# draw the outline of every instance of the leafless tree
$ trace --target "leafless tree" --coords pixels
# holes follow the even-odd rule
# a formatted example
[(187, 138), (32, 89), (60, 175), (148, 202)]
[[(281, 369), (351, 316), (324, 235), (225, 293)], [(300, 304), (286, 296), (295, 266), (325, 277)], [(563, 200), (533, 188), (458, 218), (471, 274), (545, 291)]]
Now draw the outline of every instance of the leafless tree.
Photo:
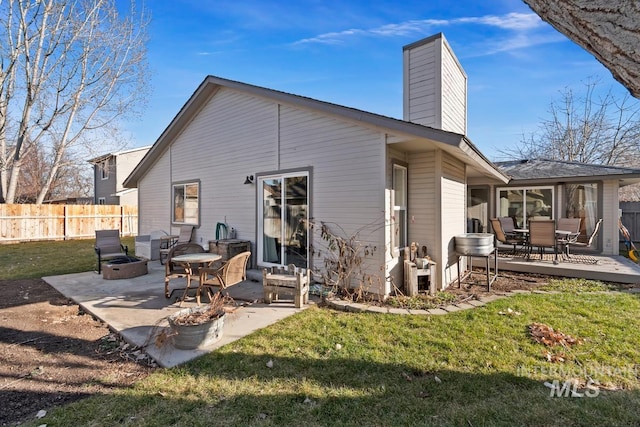
[(607, 165), (628, 166), (637, 166), (640, 155), (640, 104), (627, 93), (618, 99), (610, 90), (598, 97), (599, 81), (590, 79), (584, 82), (584, 91), (577, 93), (571, 88), (566, 88), (560, 95), (560, 99), (551, 103), (549, 109), (549, 117), (541, 121), (538, 131), (524, 137), (516, 147), (500, 150), (503, 156), (516, 159), (531, 158), (541, 158)]
[(607, 68), (611, 71), (612, 75), (628, 89), (634, 97), (640, 98), (640, 22), (640, 2), (627, 0), (524, 0), (540, 17), (559, 31), (591, 53)]
[(127, 16), (119, 14), (114, 0), (0, 0), (0, 175), (1, 201), (13, 204), (25, 157), (31, 151), (36, 149), (45, 154), (48, 167), (35, 201), (41, 204), (61, 169), (68, 166), (72, 147), (84, 146), (85, 157), (97, 143), (103, 149), (111, 142), (110, 135), (117, 131), (119, 118), (139, 112), (148, 94), (146, 53), (146, 15), (136, 10), (133, 0)]

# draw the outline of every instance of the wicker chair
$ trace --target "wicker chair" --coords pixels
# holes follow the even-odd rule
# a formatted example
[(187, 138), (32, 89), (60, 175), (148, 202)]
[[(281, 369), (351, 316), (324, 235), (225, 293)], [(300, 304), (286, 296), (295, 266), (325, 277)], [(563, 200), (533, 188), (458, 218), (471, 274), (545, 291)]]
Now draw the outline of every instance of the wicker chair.
[(220, 291), (240, 282), (246, 280), (246, 270), (247, 262), (251, 254), (248, 250), (234, 256), (224, 263), (222, 267), (218, 268), (200, 268), (200, 283), (196, 295), (197, 304), (200, 305), (200, 296), (202, 291), (206, 290), (208, 296), (211, 301), (213, 295), (211, 291), (212, 288), (218, 288), (217, 291)]
[(183, 244), (178, 244), (169, 250), (165, 264), (165, 297), (170, 298), (171, 294), (180, 288), (169, 291), (169, 283), (171, 279), (178, 278), (187, 278), (192, 276), (193, 272), (188, 271), (182, 265), (172, 262), (171, 259), (175, 256), (192, 253), (204, 253), (205, 251), (203, 247), (195, 243), (185, 243)]

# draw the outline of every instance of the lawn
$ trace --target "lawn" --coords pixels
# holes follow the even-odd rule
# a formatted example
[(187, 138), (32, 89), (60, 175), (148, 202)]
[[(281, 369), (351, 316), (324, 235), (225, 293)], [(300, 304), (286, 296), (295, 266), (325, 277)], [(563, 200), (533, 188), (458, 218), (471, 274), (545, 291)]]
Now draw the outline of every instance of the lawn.
[[(640, 421), (640, 390), (638, 349), (640, 345), (640, 297), (620, 292), (571, 292), (549, 294), (520, 295), (496, 301), (483, 307), (442, 316), (403, 316), (340, 312), (316, 306), (180, 367), (160, 370), (133, 387), (109, 396), (95, 396), (52, 411), (32, 425), (64, 426), (69, 425), (111, 426), (116, 425), (156, 426), (171, 425), (184, 426), (203, 425), (276, 426), (284, 425), (337, 426), (456, 425), (465, 426), (638, 425)], [(530, 338), (528, 328), (536, 321), (583, 341), (575, 346), (548, 348)], [(576, 380), (581, 397), (555, 396), (544, 382)], [(564, 362), (548, 362), (546, 352), (563, 355)], [(0, 245), (0, 263), (5, 261), (6, 248)], [(585, 388), (587, 383), (599, 388)]]

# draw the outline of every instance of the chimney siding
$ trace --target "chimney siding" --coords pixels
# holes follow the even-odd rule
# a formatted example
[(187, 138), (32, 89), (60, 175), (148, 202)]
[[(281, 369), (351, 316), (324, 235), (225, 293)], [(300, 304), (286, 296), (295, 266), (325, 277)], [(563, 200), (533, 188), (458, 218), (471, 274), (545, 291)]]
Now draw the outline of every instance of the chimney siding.
[(467, 121), (467, 76), (442, 33), (435, 35), (406, 46), (403, 50), (404, 80), (404, 120), (444, 130), (466, 135)]

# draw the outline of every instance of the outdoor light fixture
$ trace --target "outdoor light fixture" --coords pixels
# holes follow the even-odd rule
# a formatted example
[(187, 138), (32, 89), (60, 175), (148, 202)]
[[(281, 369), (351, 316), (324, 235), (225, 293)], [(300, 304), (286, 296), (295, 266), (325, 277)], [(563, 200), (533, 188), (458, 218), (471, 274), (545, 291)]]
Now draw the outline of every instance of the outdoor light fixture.
[(254, 181), (254, 176), (252, 175), (248, 175), (250, 176), (247, 176), (244, 183), (245, 185), (250, 184), (252, 184)]

